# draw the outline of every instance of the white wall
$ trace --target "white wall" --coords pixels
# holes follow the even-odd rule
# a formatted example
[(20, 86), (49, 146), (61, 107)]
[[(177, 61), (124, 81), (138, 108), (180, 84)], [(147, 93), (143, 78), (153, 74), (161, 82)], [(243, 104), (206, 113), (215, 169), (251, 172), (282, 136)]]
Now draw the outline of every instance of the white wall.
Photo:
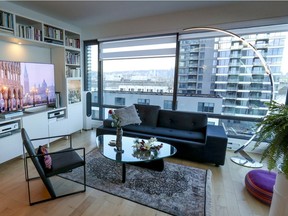
[(37, 46), (21, 45), (7, 42), (3, 41), (0, 40), (0, 51), (1, 49), (0, 56), (0, 60), (15, 61), (28, 62), (47, 63), (51, 63), (51, 61), (50, 48), (36, 47)]

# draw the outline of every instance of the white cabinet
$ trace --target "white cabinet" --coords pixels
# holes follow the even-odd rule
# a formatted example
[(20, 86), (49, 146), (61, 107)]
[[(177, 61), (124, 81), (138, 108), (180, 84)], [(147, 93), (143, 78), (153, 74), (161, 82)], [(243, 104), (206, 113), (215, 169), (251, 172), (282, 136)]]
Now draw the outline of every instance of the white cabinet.
[(67, 110), (69, 118), (68, 119), (68, 126), (69, 124), (68, 130), (69, 128), (69, 133), (73, 133), (77, 131), (81, 131), (83, 128), (83, 108), (81, 103), (74, 103), (76, 104), (71, 104), (68, 108), (68, 110)]
[[(49, 136), (52, 136), (65, 135), (69, 133), (68, 126), (68, 119), (66, 118), (57, 119), (49, 120)], [(57, 139), (55, 139), (51, 140), (50, 138), (50, 142), (51, 142)]]
[(23, 151), (23, 146), (20, 132), (16, 132), (18, 133), (15, 133), (6, 137), (4, 137), (0, 138), (0, 164), (4, 162), (14, 158), (18, 156), (22, 155)]
[[(68, 126), (68, 120), (66, 117), (66, 108), (62, 108), (47, 112), (48, 120), (49, 137), (54, 136), (65, 135), (69, 133)], [(60, 139), (60, 137), (58, 138), (49, 139), (49, 142), (52, 142), (58, 139)]]
[[(38, 138), (47, 137), (49, 136), (48, 131), (48, 123), (47, 112), (41, 112), (39, 113), (24, 115), (22, 118), (22, 127), (25, 128), (26, 131), (30, 139)], [(44, 145), (49, 143), (49, 140), (47, 139), (45, 140), (33, 141), (33, 144), (35, 148), (39, 146), (40, 145)]]
[(2, 163), (6, 161), (16, 157), (22, 154), (23, 152), (22, 142), (20, 130), (21, 126), (21, 121), (20, 117), (15, 119), (9, 120), (1, 120), (0, 123), (0, 163)]

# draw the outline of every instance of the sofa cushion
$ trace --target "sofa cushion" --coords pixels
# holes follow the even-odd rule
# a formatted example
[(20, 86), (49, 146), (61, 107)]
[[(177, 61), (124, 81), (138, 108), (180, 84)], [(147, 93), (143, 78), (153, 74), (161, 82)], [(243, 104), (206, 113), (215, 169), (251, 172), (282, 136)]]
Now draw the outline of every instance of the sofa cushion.
[(112, 119), (108, 118), (104, 120), (103, 123), (104, 127), (110, 128), (114, 127), (112, 125), (114, 124), (111, 124), (115, 121), (111, 118)]
[(138, 112), (140, 118), (142, 122), (141, 125), (145, 126), (149, 126), (156, 127), (157, 125), (158, 115), (159, 111), (161, 108), (160, 106), (152, 105), (146, 105), (138, 104), (134, 104)]
[(135, 132), (148, 134), (155, 135), (155, 136), (158, 135), (164, 137), (179, 138), (185, 140), (194, 141), (198, 142), (205, 143), (205, 136), (202, 132), (192, 131), (182, 130), (167, 128), (158, 127), (154, 127), (139, 125), (130, 125), (123, 127), (124, 132), (125, 131), (133, 131)]
[(141, 122), (141, 121), (139, 117), (136, 109), (134, 105), (132, 105), (130, 106), (114, 110), (115, 114), (119, 117), (120, 121), (120, 126), (125, 126), (131, 124), (140, 124)]
[(197, 131), (203, 131), (203, 130), (207, 125), (207, 118), (208, 120), (207, 114), (201, 113), (186, 112), (176, 111), (164, 110), (160, 110), (159, 113), (157, 126), (166, 128), (182, 130)]

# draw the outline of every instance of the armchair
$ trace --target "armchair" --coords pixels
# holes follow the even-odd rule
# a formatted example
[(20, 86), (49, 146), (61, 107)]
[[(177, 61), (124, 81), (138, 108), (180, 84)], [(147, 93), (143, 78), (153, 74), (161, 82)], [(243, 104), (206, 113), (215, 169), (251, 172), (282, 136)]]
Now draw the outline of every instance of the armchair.
[[(25, 177), (27, 182), (28, 190), (29, 204), (32, 205), (40, 203), (62, 197), (86, 191), (86, 179), (85, 156), (85, 148), (72, 148), (72, 139), (71, 135), (65, 135), (49, 137), (33, 139), (30, 139), (25, 129), (23, 127), (21, 130), (21, 134), (23, 142), (24, 167), (25, 171)], [(83, 176), (84, 178), (83, 189), (70, 192), (59, 195), (56, 191), (56, 187), (54, 187), (50, 178), (57, 175), (61, 173), (68, 172), (79, 167), (83, 167)], [(33, 141), (38, 140), (52, 138), (61, 137), (66, 136), (70, 137), (70, 148), (69, 148), (56, 152), (44, 154), (37, 154), (32, 143)], [(30, 181), (40, 178), (41, 179), (47, 190), (51, 198), (47, 198), (36, 201), (32, 201), (31, 196), (31, 190)], [(46, 155), (50, 155), (52, 162), (52, 168), (48, 170), (44, 168), (41, 164), (39, 160), (40, 157), (44, 157)], [(29, 177), (29, 172), (28, 159), (30, 159), (35, 167), (37, 172), (39, 176), (35, 177)], [(83, 156), (79, 156), (78, 151), (82, 151)], [(27, 154), (24, 152), (26, 148)]]

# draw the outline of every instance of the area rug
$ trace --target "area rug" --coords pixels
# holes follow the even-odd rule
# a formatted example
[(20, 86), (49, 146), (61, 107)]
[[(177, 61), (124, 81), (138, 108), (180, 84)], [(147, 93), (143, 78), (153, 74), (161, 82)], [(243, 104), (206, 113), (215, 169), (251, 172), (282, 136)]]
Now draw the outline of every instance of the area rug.
[[(212, 216), (212, 181), (211, 183), (212, 174), (210, 170), (205, 170), (177, 164), (165, 161), (164, 170), (161, 172), (126, 164), (126, 182), (122, 183), (122, 165), (102, 156), (96, 148), (86, 155), (86, 160), (87, 164), (86, 169), (87, 186), (99, 190), (103, 191), (158, 210), (172, 215), (206, 216)], [(83, 170), (76, 169), (71, 172), (61, 176), (63, 177), (83, 184)]]

